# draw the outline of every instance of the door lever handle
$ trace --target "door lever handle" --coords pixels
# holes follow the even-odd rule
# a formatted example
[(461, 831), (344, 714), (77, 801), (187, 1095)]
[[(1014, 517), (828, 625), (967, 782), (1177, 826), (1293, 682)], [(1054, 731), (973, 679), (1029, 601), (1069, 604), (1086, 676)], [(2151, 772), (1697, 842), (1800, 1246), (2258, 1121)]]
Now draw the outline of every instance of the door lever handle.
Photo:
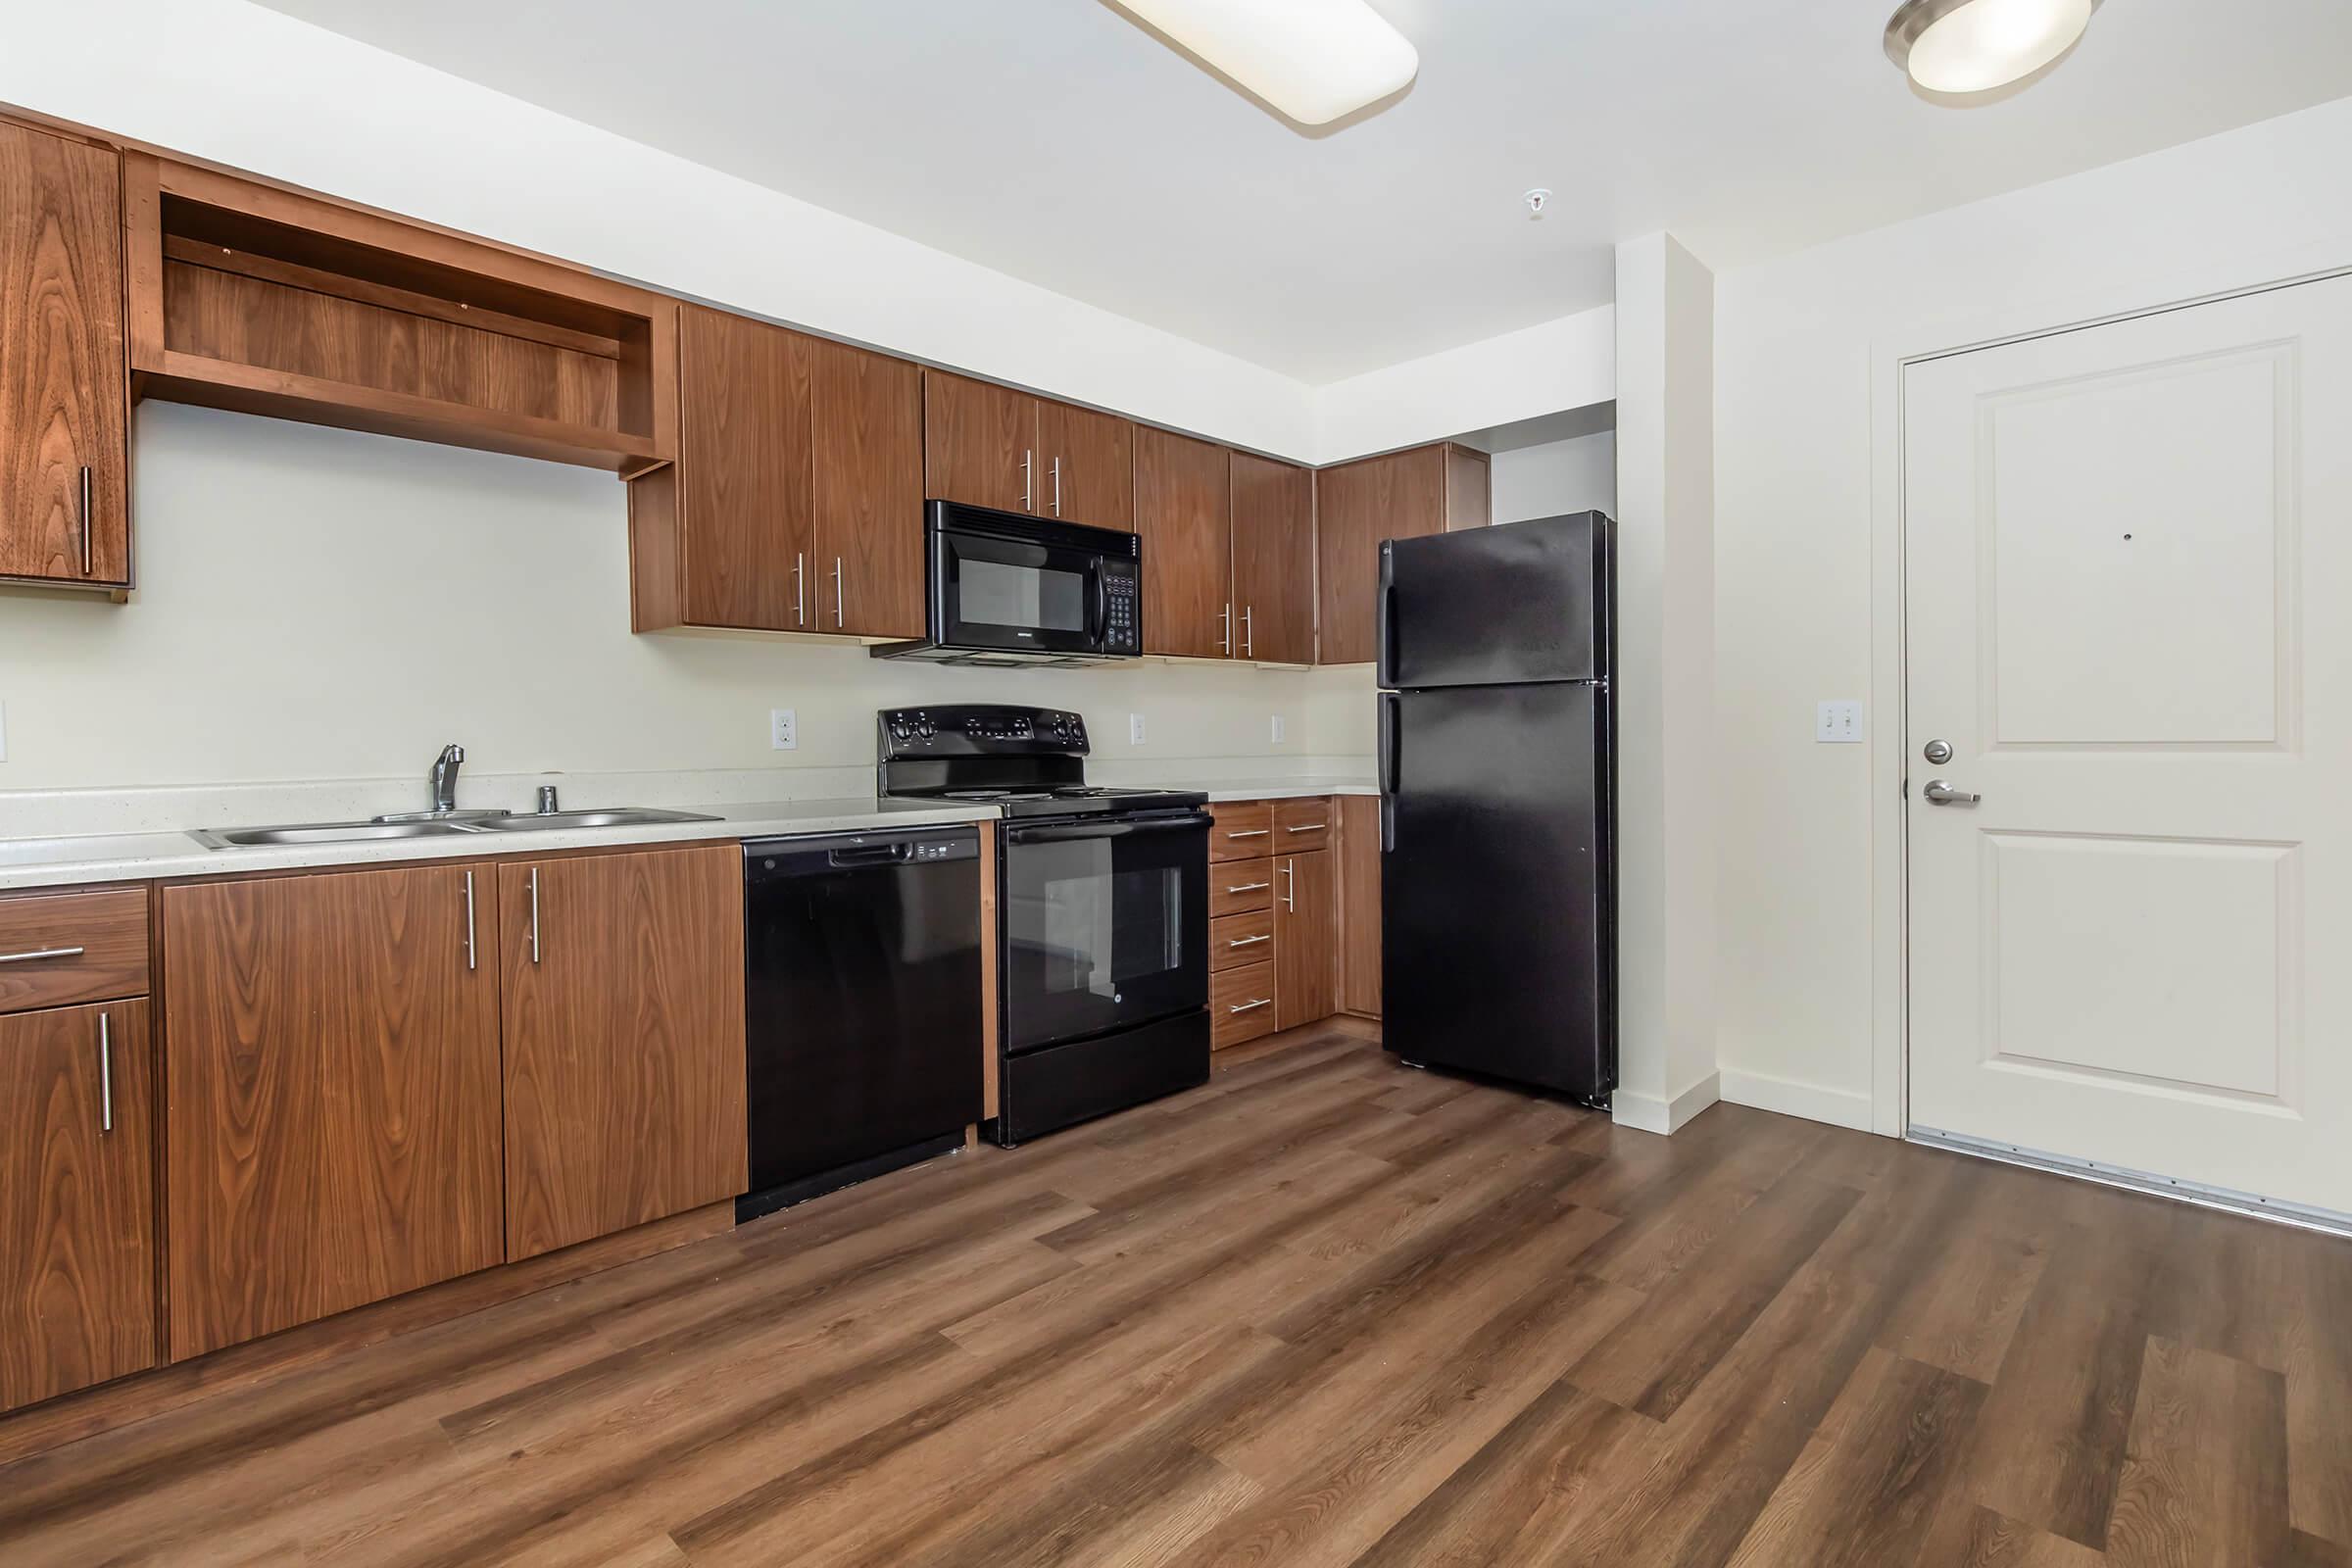
[(1978, 793), (1958, 790), (1941, 780), (1932, 780), (1925, 785), (1922, 792), (1924, 798), (1929, 804), (1937, 806), (1966, 805), (1972, 806), (1981, 802), (1982, 796)]

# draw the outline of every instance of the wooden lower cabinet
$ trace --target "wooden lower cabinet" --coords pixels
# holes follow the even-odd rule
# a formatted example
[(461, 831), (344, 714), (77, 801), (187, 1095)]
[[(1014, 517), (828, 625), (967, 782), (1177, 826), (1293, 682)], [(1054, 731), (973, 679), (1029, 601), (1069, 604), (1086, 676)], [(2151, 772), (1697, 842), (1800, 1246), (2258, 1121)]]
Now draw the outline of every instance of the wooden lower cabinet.
[(153, 1099), (147, 1002), (134, 1000), (0, 1016), (0, 1410), (10, 1409), (147, 1368), (155, 1361), (154, 1197), (151, 1166)]
[(1326, 850), (1284, 857), (1276, 865), (1277, 902), (1274, 907), (1274, 946), (1276, 966), (1277, 1027), (1286, 1030), (1321, 1020), (1337, 1010), (1336, 886), (1332, 855)]
[(481, 865), (440, 864), (167, 886), (162, 895), (165, 990), (167, 1275), (172, 1359), (182, 1359), (498, 1263), (504, 1257), (497, 955), (489, 869)]
[(516, 1260), (740, 1195), (748, 1185), (742, 855), (734, 845), (591, 855), (502, 865), (499, 874), (505, 1093), (506, 1252)]
[(1214, 973), (1209, 984), (1213, 1050), (1222, 1050), (1272, 1033), (1276, 1028), (1276, 964), (1269, 959)]
[(1376, 1017), (1380, 1014), (1382, 974), (1380, 802), (1376, 797), (1345, 796), (1335, 798), (1339, 837), (1335, 846), (1339, 922), (1338, 1007), (1345, 1012)]

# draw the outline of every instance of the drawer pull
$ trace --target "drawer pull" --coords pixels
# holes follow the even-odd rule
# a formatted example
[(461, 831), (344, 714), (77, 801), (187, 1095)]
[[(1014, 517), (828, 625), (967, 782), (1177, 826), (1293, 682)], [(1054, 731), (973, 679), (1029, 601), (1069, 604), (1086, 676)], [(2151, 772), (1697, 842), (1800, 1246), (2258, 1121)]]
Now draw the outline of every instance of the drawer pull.
[(1260, 999), (1242, 1004), (1229, 1006), (1229, 1013), (1234, 1015), (1271, 1004), (1272, 999)]
[(10, 963), (68, 958), (83, 956), (85, 948), (75, 946), (25, 951), (10, 954), (0, 954), (0, 963)]
[(1329, 824), (1325, 821), (1316, 823), (1291, 826), (1286, 830), (1294, 834), (1298, 833), (1326, 830)]
[(1229, 831), (1226, 836), (1230, 839), (1240, 839), (1263, 836), (1270, 836), (1270, 829), (1247, 830)]
[(1246, 884), (1229, 886), (1226, 891), (1230, 894), (1250, 891), (1262, 890), (1270, 887), (1271, 883), (1262, 881)]
[(1228, 943), (1229, 948), (1234, 948), (1271, 941), (1271, 934), (1259, 934), (1240, 939), (1230, 939)]

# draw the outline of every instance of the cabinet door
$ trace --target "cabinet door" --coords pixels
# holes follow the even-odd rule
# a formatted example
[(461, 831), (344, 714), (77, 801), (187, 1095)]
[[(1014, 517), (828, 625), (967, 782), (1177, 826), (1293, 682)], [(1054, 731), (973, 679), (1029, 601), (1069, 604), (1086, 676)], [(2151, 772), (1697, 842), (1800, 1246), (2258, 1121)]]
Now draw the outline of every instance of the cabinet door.
[(922, 637), (926, 624), (920, 369), (911, 364), (829, 341), (806, 339), (810, 368), (815, 539), (808, 581), (810, 624), (857, 635), (907, 639)]
[(1315, 482), (1318, 548), (1319, 662), (1327, 664), (1373, 661), (1379, 544), (1383, 539), (1412, 537), (1445, 531), (1446, 514), (1446, 448), (1432, 446), (1319, 470)]
[(150, 1159), (152, 1102), (147, 1003), (142, 1000), (0, 1016), (0, 1411), (148, 1368), (155, 1354), (154, 1222)]
[(1149, 654), (1218, 658), (1240, 644), (1230, 635), (1231, 602), (1230, 502), (1226, 448), (1154, 429), (1138, 431), (1136, 463), (1136, 530), (1142, 542), (1144, 651)]
[(1272, 662), (1308, 664), (1314, 660), (1315, 552), (1312, 476), (1307, 469), (1236, 451), (1230, 455), (1233, 580), (1240, 657)]
[(172, 1356), (178, 1360), (495, 1264), (503, 1259), (496, 951), (491, 891), (484, 867), (446, 864), (179, 885), (164, 889), (168, 1259)]
[(1039, 401), (1037, 460), (1040, 476), (1034, 512), (1072, 522), (1114, 529), (1133, 529), (1136, 513), (1135, 426), (1125, 418), (1051, 401)]
[(1275, 934), (1277, 1026), (1285, 1030), (1324, 1019), (1337, 1010), (1336, 886), (1333, 856), (1328, 851), (1287, 856), (1278, 865)]
[(811, 481), (808, 340), (801, 335), (729, 313), (686, 306), (680, 316), (680, 422), (677, 475), (682, 575), (687, 621), (701, 625), (775, 630), (817, 629), (817, 591)]
[(1380, 803), (1376, 797), (1338, 796), (1340, 831), (1335, 852), (1338, 892), (1340, 958), (1338, 1005), (1344, 1011), (1371, 1016), (1380, 1015), (1382, 975)]
[(1014, 512), (1045, 511), (1037, 502), (1042, 493), (1034, 482), (1042, 467), (1037, 458), (1037, 400), (1021, 392), (934, 370), (923, 370), (925, 472), (927, 497)]
[(0, 124), (0, 576), (104, 585), (127, 583), (129, 574), (125, 366), (123, 339), (120, 159), (109, 151), (14, 125)]
[(508, 1254), (519, 1259), (741, 1195), (748, 1182), (742, 855), (734, 846), (583, 856), (501, 866)]

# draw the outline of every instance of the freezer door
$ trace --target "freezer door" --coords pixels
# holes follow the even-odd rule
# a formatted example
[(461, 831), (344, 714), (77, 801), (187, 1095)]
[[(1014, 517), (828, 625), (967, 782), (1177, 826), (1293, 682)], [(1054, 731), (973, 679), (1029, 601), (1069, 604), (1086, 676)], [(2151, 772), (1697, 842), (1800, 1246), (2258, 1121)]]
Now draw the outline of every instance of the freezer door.
[(1591, 685), (1551, 683), (1384, 694), (1384, 850), (1382, 864), (1384, 1038), (1387, 1049), (1420, 1064), (1469, 1069), (1602, 1103), (1615, 1079), (1613, 901), (1605, 692)]
[(1605, 679), (1609, 642), (1609, 522), (1594, 512), (1385, 542), (1382, 546), (1377, 649), (1379, 686), (1400, 690), (1527, 682)]

